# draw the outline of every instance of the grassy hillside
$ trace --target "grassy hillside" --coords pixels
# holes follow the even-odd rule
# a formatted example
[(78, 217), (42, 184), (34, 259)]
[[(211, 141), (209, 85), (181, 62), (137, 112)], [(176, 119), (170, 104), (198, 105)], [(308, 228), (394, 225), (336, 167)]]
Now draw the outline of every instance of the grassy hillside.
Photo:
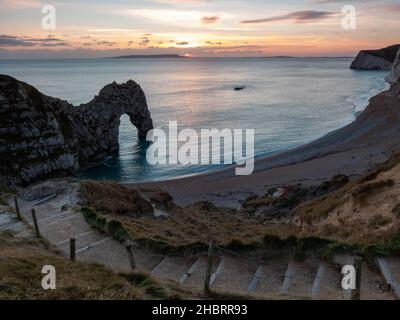
[(400, 242), (396, 244), (400, 235), (400, 156), (396, 156), (377, 169), (347, 184), (333, 193), (301, 204), (294, 210), (292, 223), (300, 228), (302, 236), (313, 236), (365, 246), (375, 245), (388, 246), (400, 247)]
[[(250, 216), (244, 213), (233, 210), (218, 208), (207, 202), (199, 202), (188, 208), (180, 208), (174, 204), (171, 196), (160, 190), (135, 190), (117, 185), (118, 195), (115, 194), (115, 184), (107, 182), (90, 182), (81, 183), (81, 191), (88, 207), (82, 211), (86, 219), (92, 226), (105, 232), (110, 233), (119, 240), (125, 240), (125, 230), (129, 237), (139, 243), (144, 244), (161, 251), (175, 251), (198, 245), (207, 245), (211, 237), (220, 245), (229, 247), (237, 245), (244, 246), (250, 246), (262, 242), (265, 228)], [(118, 225), (116, 234), (109, 228), (110, 224), (114, 226)], [(153, 210), (148, 210), (149, 205), (145, 202), (148, 202)]]
[[(182, 296), (189, 297), (192, 293), (182, 291), (174, 284), (165, 282), (161, 284), (146, 274), (140, 273), (116, 274), (105, 267), (94, 263), (70, 262), (45, 246), (41, 241), (17, 239), (10, 234), (2, 232), (0, 236), (0, 299), (111, 299), (178, 299)], [(41, 285), (42, 277), (41, 270), (44, 265), (51, 265), (56, 268), (57, 284), (56, 290), (43, 290)]]
[[(264, 240), (270, 236), (282, 238), (308, 239), (312, 238), (326, 240), (331, 243), (340, 243), (365, 249), (372, 248), (374, 252), (381, 253), (400, 252), (400, 156), (395, 156), (391, 160), (359, 178), (351, 181), (345, 176), (338, 176), (318, 186), (308, 187), (297, 185), (271, 189), (263, 196), (252, 196), (247, 199), (240, 210), (217, 208), (208, 202), (200, 202), (186, 208), (177, 207), (170, 196), (160, 190), (136, 190), (120, 186), (116, 189), (114, 185), (106, 182), (88, 182), (82, 183), (81, 191), (87, 207), (85, 215), (90, 224), (111, 234), (116, 231), (115, 237), (123, 236), (164, 251), (179, 250), (201, 244), (206, 244), (211, 237), (220, 245), (235, 249), (253, 248), (265, 244)], [(118, 197), (114, 194), (118, 189)]]

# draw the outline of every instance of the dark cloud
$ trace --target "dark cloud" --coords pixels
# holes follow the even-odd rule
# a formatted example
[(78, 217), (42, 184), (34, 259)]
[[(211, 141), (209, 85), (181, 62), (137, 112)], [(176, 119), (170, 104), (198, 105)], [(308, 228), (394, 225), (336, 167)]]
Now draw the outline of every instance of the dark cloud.
[(211, 45), (221, 45), (224, 43), (220, 42), (217, 42), (207, 41), (206, 44)]
[(176, 45), (183, 46), (189, 45), (189, 42), (187, 42), (183, 41), (185, 42), (180, 42), (176, 43)]
[(107, 46), (111, 47), (117, 44), (115, 43), (117, 42), (114, 42), (102, 40), (103, 41), (97, 41), (96, 44), (99, 45)]
[(144, 46), (148, 46), (150, 43), (150, 39), (146, 37), (142, 37), (140, 43), (139, 41), (139, 45)]
[(6, 35), (2, 34), (4, 35), (0, 35), (0, 47), (36, 47), (40, 46), (47, 47), (63, 47), (70, 45), (62, 39), (52, 37), (44, 38), (19, 37)]
[(240, 22), (243, 24), (251, 24), (264, 23), (280, 21), (292, 20), (297, 23), (313, 22), (326, 19), (338, 13), (335, 12), (325, 11), (320, 11), (307, 10), (303, 11), (298, 11), (283, 15), (270, 17), (268, 18), (252, 20), (245, 20)]
[(201, 19), (202, 24), (213, 24), (218, 22), (220, 18), (218, 17), (220, 16), (205, 16), (201, 18)]

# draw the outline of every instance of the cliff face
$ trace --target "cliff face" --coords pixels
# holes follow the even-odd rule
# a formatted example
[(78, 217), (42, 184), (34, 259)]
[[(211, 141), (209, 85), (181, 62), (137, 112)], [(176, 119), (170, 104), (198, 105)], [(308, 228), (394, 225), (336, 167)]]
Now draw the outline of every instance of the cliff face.
[(388, 82), (392, 85), (391, 92), (395, 95), (399, 96), (400, 98), (400, 48), (399, 50), (394, 63), (390, 74), (387, 79)]
[(395, 59), (396, 55), (400, 48), (400, 45), (394, 45), (378, 50), (364, 50), (360, 52), (351, 65), (351, 69), (356, 70), (390, 70), (392, 66)]
[(44, 95), (31, 86), (8, 76), (0, 75), (0, 182), (4, 184), (17, 184), (26, 185), (38, 180), (53, 176), (75, 173), (91, 165), (109, 155), (119, 150), (118, 135), (121, 115), (127, 113), (138, 130), (139, 137), (143, 138), (153, 126), (144, 93), (138, 84), (132, 81), (119, 85), (115, 83), (108, 85), (101, 90), (99, 95), (87, 104), (76, 107), (65, 101)]

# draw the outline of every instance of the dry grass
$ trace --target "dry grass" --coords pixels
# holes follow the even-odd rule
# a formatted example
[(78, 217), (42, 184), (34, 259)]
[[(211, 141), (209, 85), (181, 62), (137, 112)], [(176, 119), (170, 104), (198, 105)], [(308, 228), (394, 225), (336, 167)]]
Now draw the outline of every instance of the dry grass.
[(388, 179), (386, 180), (374, 181), (372, 182), (364, 183), (358, 186), (354, 187), (351, 191), (352, 196), (356, 199), (354, 200), (361, 202), (374, 193), (382, 191), (383, 189), (393, 187), (395, 183), (392, 179)]
[(150, 202), (142, 197), (140, 193), (137, 190), (129, 189), (120, 184), (109, 182), (102, 182), (89, 181), (81, 183), (81, 191), (84, 197), (91, 205), (95, 210), (109, 214), (128, 215), (133, 217), (153, 213), (153, 208)]
[(306, 202), (298, 206), (294, 211), (293, 222), (301, 228), (303, 236), (316, 236), (336, 241), (340, 241), (367, 246), (382, 242), (389, 242), (398, 235), (400, 228), (400, 215), (396, 213), (400, 195), (400, 156), (396, 156), (373, 171), (347, 184), (343, 187), (329, 195)]
[(372, 228), (377, 229), (381, 227), (385, 226), (393, 222), (393, 220), (391, 219), (378, 214), (369, 220), (369, 225), (368, 223), (369, 228)]
[[(169, 284), (161, 284), (147, 276), (141, 275), (142, 281), (136, 282), (130, 281), (136, 277), (136, 273), (119, 275), (100, 265), (79, 262), (71, 263), (53, 252), (46, 250), (38, 241), (30, 241), (16, 240), (12, 236), (2, 233), (0, 237), (0, 299), (78, 299), (164, 299), (179, 298), (179, 293), (187, 295), (186, 291), (181, 293), (177, 287)], [(41, 286), (42, 277), (41, 270), (44, 265), (51, 265), (56, 268), (57, 290), (43, 290)]]
[(121, 221), (124, 226), (133, 239), (137, 241), (159, 249), (176, 251), (198, 245), (206, 245), (210, 239), (214, 239), (219, 245), (229, 247), (234, 246), (237, 248), (241, 246), (245, 247), (260, 244), (265, 233), (265, 227), (252, 223), (252, 221), (232, 212), (225, 212), (222, 210), (209, 212), (193, 209), (188, 209), (174, 213), (167, 217), (153, 218), (155, 217), (143, 217), (135, 219), (123, 217), (113, 217)]
[[(330, 182), (312, 189), (295, 188), (280, 198), (274, 198), (269, 194), (262, 197), (254, 197), (247, 199), (242, 210), (233, 210), (218, 208), (207, 202), (200, 202), (189, 208), (178, 208), (170, 196), (159, 190), (132, 190), (126, 187), (118, 188), (121, 200), (128, 193), (135, 191), (139, 194), (137, 198), (146, 200), (156, 208), (162, 208), (167, 215), (157, 217), (151, 214), (136, 215), (129, 213), (121, 214), (116, 210), (105, 210), (107, 219), (120, 222), (131, 238), (137, 242), (162, 251), (177, 251), (199, 245), (206, 245), (210, 239), (214, 239), (218, 244), (236, 250), (254, 248), (262, 244), (265, 235), (272, 235), (283, 239), (293, 237), (300, 238), (316, 238), (363, 247), (378, 246), (397, 250), (398, 244), (397, 238), (400, 228), (400, 156), (396, 156), (373, 171), (353, 181), (348, 182), (347, 177), (339, 176)], [(114, 184), (103, 183), (101, 184), (86, 184), (86, 188), (94, 186), (93, 190), (86, 190), (83, 195), (92, 195), (85, 200), (92, 209), (101, 208), (96, 201), (108, 192), (104, 190), (114, 189)], [(266, 209), (266, 214), (279, 210), (287, 209), (291, 215), (280, 216), (270, 221), (253, 214), (260, 209)]]
[(149, 201), (155, 206), (164, 210), (165, 215), (157, 217), (149, 214), (143, 215), (136, 215), (128, 213), (121, 215), (118, 211), (108, 210), (98, 210), (104, 202), (103, 195), (116, 186), (112, 183), (85, 183), (82, 194), (89, 207), (98, 214), (106, 212), (104, 218), (121, 222), (124, 228), (132, 239), (139, 243), (161, 251), (177, 251), (200, 245), (207, 245), (210, 239), (214, 239), (219, 245), (228, 247), (233, 246), (237, 248), (261, 244), (266, 228), (246, 214), (227, 209), (217, 209), (212, 204), (204, 202), (194, 204), (191, 208), (180, 208), (175, 205), (169, 195), (157, 189), (147, 190), (142, 189), (136, 190), (118, 187), (119, 198), (125, 198), (134, 191), (139, 193), (139, 198)]

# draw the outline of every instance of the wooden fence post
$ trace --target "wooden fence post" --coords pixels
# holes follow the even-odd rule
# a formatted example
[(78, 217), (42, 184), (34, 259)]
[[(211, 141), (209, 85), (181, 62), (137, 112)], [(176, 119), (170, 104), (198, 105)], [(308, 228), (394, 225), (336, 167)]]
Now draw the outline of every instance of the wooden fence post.
[(38, 237), (41, 237), (40, 233), (37, 219), (35, 209), (32, 208), (31, 210), (32, 214), (33, 221), (34, 225), (35, 231)]
[(207, 258), (207, 266), (206, 270), (204, 286), (204, 290), (205, 294), (209, 294), (211, 293), (210, 284), (212, 272), (213, 262), (213, 257), (214, 245), (212, 239), (209, 243), (208, 253)]
[(361, 285), (362, 277), (361, 279), (362, 267), (362, 258), (358, 256), (354, 258), (354, 265), (356, 272), (356, 289), (352, 291), (351, 300), (360, 300), (361, 294)]
[(128, 243), (125, 244), (126, 249), (127, 249), (129, 261), (130, 261), (131, 269), (134, 270), (136, 269), (136, 264), (133, 252), (132, 244), (128, 242)]
[(70, 241), (70, 261), (76, 261), (76, 240), (75, 238), (71, 238)]
[(15, 196), (14, 198), (15, 208), (17, 216), (18, 219), (21, 220), (22, 220), (21, 214), (20, 211), (17, 197)]

